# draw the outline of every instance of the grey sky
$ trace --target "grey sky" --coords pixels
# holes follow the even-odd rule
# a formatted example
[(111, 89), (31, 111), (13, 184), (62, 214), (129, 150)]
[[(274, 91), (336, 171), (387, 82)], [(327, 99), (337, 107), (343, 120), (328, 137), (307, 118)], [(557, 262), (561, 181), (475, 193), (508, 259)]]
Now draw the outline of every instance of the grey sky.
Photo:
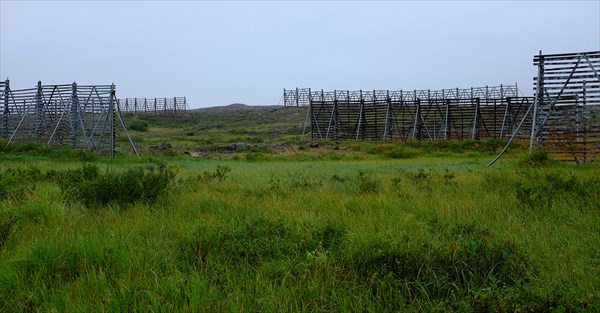
[(436, 89), (517, 83), (524, 94), (532, 94), (532, 78), (536, 71), (531, 59), (540, 49), (545, 53), (557, 53), (600, 50), (600, 1), (548, 1), (514, 2), (510, 1), (418, 2), (281, 2), (119, 1), (0, 1), (0, 79), (10, 78), (12, 87), (16, 89), (33, 87), (39, 80), (46, 83), (116, 84), (118, 97), (162, 97), (187, 96), (192, 108), (230, 104), (236, 102), (255, 105), (277, 104), (284, 88), (307, 87), (318, 89), (391, 89)]

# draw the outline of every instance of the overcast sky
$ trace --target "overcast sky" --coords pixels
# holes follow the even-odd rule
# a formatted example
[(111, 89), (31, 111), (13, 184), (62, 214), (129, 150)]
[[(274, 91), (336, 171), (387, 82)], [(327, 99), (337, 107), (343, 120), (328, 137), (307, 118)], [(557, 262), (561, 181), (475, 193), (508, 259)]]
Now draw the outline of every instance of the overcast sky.
[(253, 105), (278, 104), (284, 88), (306, 87), (329, 90), (387, 89), (396, 90), (462, 88), (516, 83), (525, 95), (532, 95), (532, 77), (537, 73), (531, 58), (541, 50), (546, 54), (600, 50), (600, 1), (455, 1), (320, 2), (298, 1), (242, 1), (220, 2), (187, 1), (21, 1), (0, 0), (0, 79), (10, 78), (13, 90), (32, 87), (40, 80), (44, 83), (116, 84), (118, 98), (187, 96), (191, 108), (225, 105), (237, 102)]

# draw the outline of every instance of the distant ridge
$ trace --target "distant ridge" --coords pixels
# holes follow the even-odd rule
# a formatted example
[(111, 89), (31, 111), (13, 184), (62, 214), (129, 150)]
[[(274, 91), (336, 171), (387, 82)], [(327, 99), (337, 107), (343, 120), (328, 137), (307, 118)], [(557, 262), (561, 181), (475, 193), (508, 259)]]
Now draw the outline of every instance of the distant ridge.
[(283, 108), (283, 106), (273, 105), (248, 105), (241, 103), (233, 103), (228, 105), (222, 106), (216, 106), (212, 107), (200, 108), (189, 110), (193, 113), (235, 113), (253, 111), (258, 111), (271, 110), (276, 109)]

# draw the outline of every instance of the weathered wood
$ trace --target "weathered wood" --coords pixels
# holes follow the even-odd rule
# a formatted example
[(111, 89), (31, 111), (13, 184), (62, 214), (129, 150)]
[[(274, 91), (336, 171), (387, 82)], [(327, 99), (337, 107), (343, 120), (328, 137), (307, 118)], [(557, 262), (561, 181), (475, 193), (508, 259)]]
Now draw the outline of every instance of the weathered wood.
[[(91, 150), (103, 152), (114, 147), (114, 107), (116, 102), (114, 85), (79, 85), (75, 83), (71, 84), (43, 85), (39, 82), (37, 88), (11, 90), (7, 83), (0, 86), (5, 96), (0, 99), (3, 108), (1, 122), (2, 120), (0, 135), (7, 140), (8, 145), (15, 141), (30, 140), (38, 140), (53, 146), (63, 146), (68, 145), (76, 149)], [(108, 155), (113, 155), (113, 151), (108, 151)], [(113, 114), (113, 118), (108, 117)]]
[(183, 113), (187, 110), (187, 101), (186, 97), (174, 97), (172, 98), (127, 98), (118, 100), (121, 108), (123, 112), (139, 114), (151, 114), (156, 115), (171, 116)]
[(370, 139), (375, 140), (389, 138), (427, 140), (433, 140), (477, 138), (484, 139), (496, 138), (507, 133), (515, 119), (520, 119), (525, 106), (529, 104), (531, 99), (521, 100), (516, 95), (516, 89), (508, 85), (501, 88), (491, 87), (476, 88), (465, 90), (450, 89), (433, 91), (429, 90), (415, 90), (411, 92), (378, 90), (357, 92), (343, 91), (326, 92), (320, 91), (311, 94), (312, 116), (311, 128), (314, 139), (331, 138), (329, 134), (333, 126), (339, 129), (338, 139)]

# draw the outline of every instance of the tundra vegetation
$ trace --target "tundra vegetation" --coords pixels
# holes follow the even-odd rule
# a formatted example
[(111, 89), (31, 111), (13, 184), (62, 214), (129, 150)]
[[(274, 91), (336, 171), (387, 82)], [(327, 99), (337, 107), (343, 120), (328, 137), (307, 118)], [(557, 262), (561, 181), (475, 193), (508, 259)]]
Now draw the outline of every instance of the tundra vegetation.
[[(52, 149), (33, 142), (0, 147), (0, 312), (47, 311), (243, 311), (336, 311), (468, 311), (483, 312), (600, 311), (600, 168), (600, 164), (558, 164), (542, 151), (529, 155), (517, 147), (495, 167), (485, 168), (500, 144), (480, 141), (429, 143), (380, 142), (348, 142), (311, 148), (299, 144), (254, 151), (250, 147), (232, 152), (212, 152), (192, 158), (181, 151), (152, 155), (145, 153), (141, 160), (122, 153), (114, 160), (68, 149)], [(148, 120), (147, 134), (166, 127)], [(175, 139), (175, 148), (185, 145)]]

